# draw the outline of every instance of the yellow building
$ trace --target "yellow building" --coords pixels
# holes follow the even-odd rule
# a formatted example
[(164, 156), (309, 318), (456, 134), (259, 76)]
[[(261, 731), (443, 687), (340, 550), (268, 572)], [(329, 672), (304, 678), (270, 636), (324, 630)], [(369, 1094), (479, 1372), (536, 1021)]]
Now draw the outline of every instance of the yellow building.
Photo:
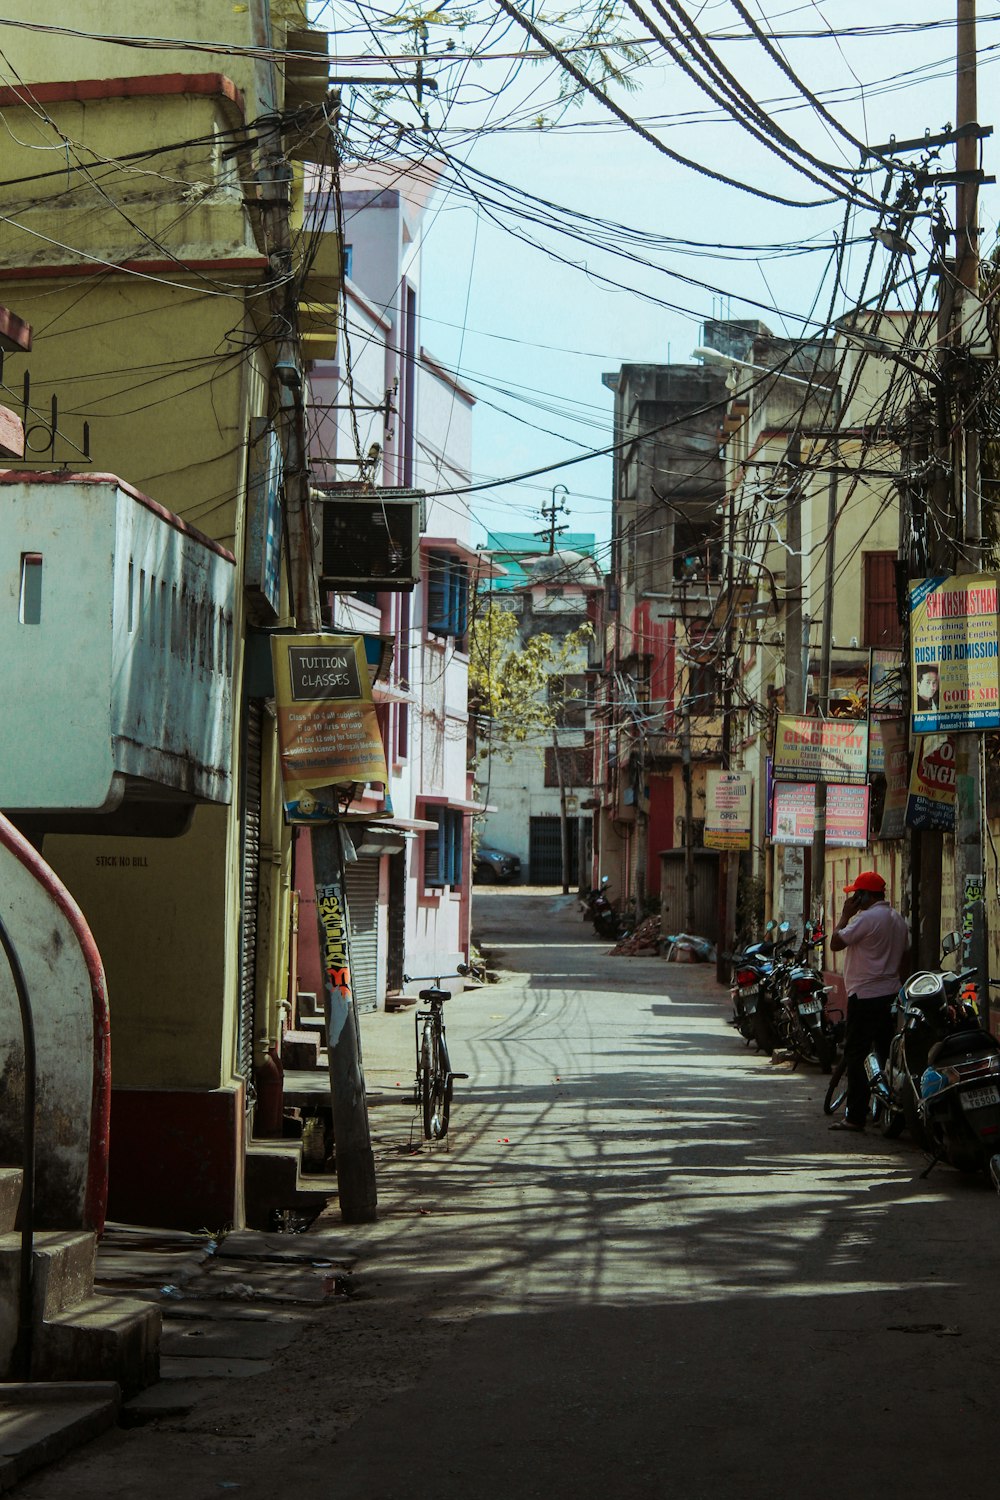
[[(872, 338), (889, 347), (903, 337), (912, 315), (885, 313), (844, 320), (832, 339), (812, 342), (760, 337), (745, 362), (731, 365), (731, 401), (724, 426), (732, 574), (732, 632), (740, 686), (739, 755), (756, 776), (755, 870), (767, 886), (767, 913), (799, 927), (809, 911), (810, 849), (770, 840), (767, 766), (777, 712), (867, 713), (869, 650), (902, 654), (895, 572), (901, 544), (897, 478), (900, 468), (899, 410), (913, 395), (910, 378), (870, 352)], [(874, 866), (886, 876), (890, 899), (909, 911), (909, 847), (903, 838), (881, 840), (876, 820), (869, 849), (836, 847), (828, 839), (824, 885), (828, 921), (847, 876)], [(829, 627), (830, 701), (821, 704), (824, 628)]]
[[(235, 554), (237, 582), (231, 652), (233, 796), (227, 806), (185, 799), (165, 818), (138, 785), (105, 825), (65, 811), (48, 825), (43, 851), (81, 904), (105, 959), (112, 1009), (113, 1081), (110, 1213), (119, 1218), (213, 1229), (242, 1221), (244, 1147), (255, 1076), (276, 1038), (288, 967), (289, 841), (282, 822), (273, 725), (244, 649), (252, 625), (288, 621), (288, 587), (265, 540), (264, 496), (276, 505), (276, 270), (280, 265), (280, 203), (297, 158), (323, 150), (328, 139), (325, 37), (314, 61), (282, 62), (282, 48), (310, 51), (304, 7), (295, 0), (257, 0), (241, 6), (192, 0), (78, 0), (64, 19), (68, 32), (7, 29), (0, 166), (7, 193), (0, 233), (0, 298), (33, 324), (28, 445), (36, 465), (93, 469), (122, 478)], [(309, 268), (294, 283), (316, 353), (331, 351), (337, 257), (328, 245), (312, 241)], [(96, 39), (111, 34), (188, 38), (177, 50), (124, 46)], [(6, 18), (37, 20), (37, 5), (11, 0)], [(307, 236), (292, 240), (292, 271), (301, 269)], [(280, 129), (258, 125), (282, 110)], [(48, 447), (54, 401), (59, 429)], [(22, 378), (8, 360), (7, 386)]]

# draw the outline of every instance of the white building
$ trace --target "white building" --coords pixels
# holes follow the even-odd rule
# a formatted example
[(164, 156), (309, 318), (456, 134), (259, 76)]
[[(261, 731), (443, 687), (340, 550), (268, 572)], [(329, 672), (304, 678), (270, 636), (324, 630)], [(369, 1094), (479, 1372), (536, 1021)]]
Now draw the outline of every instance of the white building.
[[(483, 828), (483, 843), (519, 856), (526, 883), (559, 885), (563, 879), (563, 829), (565, 816), (566, 876), (572, 889), (590, 883), (594, 782), (592, 689), (589, 677), (597, 647), (585, 641), (569, 654), (549, 693), (555, 728), (540, 727), (525, 743), (506, 748), (481, 741), (480, 751), (487, 750), (478, 770), (479, 791), (491, 810)], [(556, 653), (568, 635), (595, 621), (597, 601), (603, 590), (603, 581), (593, 558), (572, 550), (521, 560), (527, 583), (493, 592), (491, 601), (517, 614), (519, 642), (548, 633)]]
[[(356, 991), (362, 1009), (378, 1006), (404, 988), (404, 975), (451, 974), (470, 949), (471, 813), (468, 739), (468, 598), (483, 560), (470, 544), (468, 513), (462, 496), (425, 502), (420, 531), (420, 581), (410, 591), (335, 592), (325, 600), (331, 625), (391, 639), (393, 654), (387, 681), (375, 687), (390, 776), (391, 821), (369, 827), (359, 845), (360, 861), (347, 869)], [(342, 329), (336, 361), (313, 365), (310, 459), (316, 485), (357, 484), (422, 492), (459, 487), (470, 482), (472, 395), (421, 345), (419, 306), (421, 221), (432, 184), (373, 167), (370, 173), (344, 178), (341, 200), (345, 236), (347, 326)], [(300, 988), (318, 988), (311, 910), (302, 910), (300, 922)], [(300, 836), (302, 902), (309, 907), (307, 839)]]

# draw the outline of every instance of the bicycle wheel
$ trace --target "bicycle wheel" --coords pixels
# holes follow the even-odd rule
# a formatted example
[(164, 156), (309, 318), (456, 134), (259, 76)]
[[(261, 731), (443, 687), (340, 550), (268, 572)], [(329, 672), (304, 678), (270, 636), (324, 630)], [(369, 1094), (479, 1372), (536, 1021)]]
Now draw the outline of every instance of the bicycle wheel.
[(447, 1045), (443, 1036), (438, 1036), (437, 1042), (436, 1066), (432, 1080), (432, 1105), (431, 1128), (434, 1138), (443, 1139), (448, 1131), (453, 1086)]
[(430, 1024), (425, 1022), (421, 1040), (419, 1073), (420, 1089), (420, 1102), (422, 1113), (424, 1137), (428, 1139), (432, 1138), (433, 1106), (433, 1083), (435, 1071), (434, 1041)]
[(843, 1106), (847, 1092), (846, 1059), (842, 1056), (834, 1067), (829, 1083), (823, 1105), (824, 1113), (828, 1115), (833, 1115)]

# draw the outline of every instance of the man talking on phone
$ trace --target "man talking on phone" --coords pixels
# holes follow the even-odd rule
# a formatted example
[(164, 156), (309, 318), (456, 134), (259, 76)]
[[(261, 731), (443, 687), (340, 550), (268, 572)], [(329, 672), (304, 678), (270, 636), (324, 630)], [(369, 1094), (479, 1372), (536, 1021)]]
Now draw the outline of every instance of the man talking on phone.
[(848, 997), (845, 1049), (848, 1082), (845, 1119), (830, 1128), (858, 1132), (865, 1128), (869, 1090), (865, 1059), (873, 1049), (884, 1062), (893, 1034), (892, 1004), (897, 993), (909, 944), (906, 921), (886, 901), (884, 879), (874, 871), (862, 872), (845, 890), (847, 898), (830, 942), (830, 950), (845, 952), (844, 974)]

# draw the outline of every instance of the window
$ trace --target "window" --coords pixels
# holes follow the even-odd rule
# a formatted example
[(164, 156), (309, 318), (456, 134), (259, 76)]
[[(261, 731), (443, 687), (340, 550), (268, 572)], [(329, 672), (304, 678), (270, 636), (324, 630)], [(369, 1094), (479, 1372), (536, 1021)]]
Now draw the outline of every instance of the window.
[(41, 553), (22, 553), (20, 560), (19, 623), (34, 625), (41, 624), (43, 557)]
[(431, 551), (428, 555), (428, 629), (432, 634), (454, 637), (458, 648), (464, 643), (468, 620), (468, 570), (466, 564), (450, 554), (442, 551)]
[(899, 616), (896, 587), (896, 553), (886, 552), (868, 552), (864, 556), (864, 629), (863, 645), (871, 647), (902, 647), (902, 628)]
[(706, 622), (692, 622), (688, 628), (688, 644), (692, 658), (687, 665), (687, 687), (686, 696), (690, 713), (696, 716), (710, 715), (715, 711), (718, 686), (718, 672), (715, 659), (706, 655), (702, 657), (699, 652), (702, 646), (709, 650), (716, 641), (712, 626)]
[(557, 767), (555, 747), (545, 748), (545, 766), (544, 783), (547, 788), (559, 787), (559, 768), (562, 774), (562, 785), (566, 788), (591, 788), (594, 778), (594, 761), (593, 734), (587, 734), (584, 746), (559, 748), (559, 766)]
[(554, 712), (556, 725), (560, 727), (584, 728), (587, 717), (587, 679), (584, 673), (554, 674), (547, 681), (547, 701)]
[(442, 807), (430, 807), (423, 810), (422, 816), (437, 823), (437, 828), (424, 832), (424, 884), (428, 887), (460, 886), (462, 881), (463, 859), (463, 815), (458, 810)]

